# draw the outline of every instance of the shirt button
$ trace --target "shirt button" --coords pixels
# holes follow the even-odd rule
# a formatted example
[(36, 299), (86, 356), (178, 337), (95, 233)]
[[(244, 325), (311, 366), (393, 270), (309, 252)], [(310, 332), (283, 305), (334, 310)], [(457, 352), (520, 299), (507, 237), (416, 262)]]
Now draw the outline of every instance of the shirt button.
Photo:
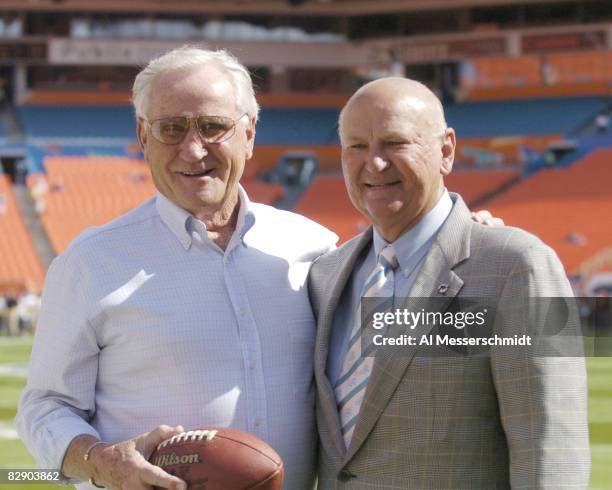
[(250, 365), (249, 366), (250, 370), (254, 370), (256, 366), (256, 361), (251, 361)]
[(258, 428), (261, 426), (261, 421), (260, 419), (256, 419), (254, 425), (257, 429)]

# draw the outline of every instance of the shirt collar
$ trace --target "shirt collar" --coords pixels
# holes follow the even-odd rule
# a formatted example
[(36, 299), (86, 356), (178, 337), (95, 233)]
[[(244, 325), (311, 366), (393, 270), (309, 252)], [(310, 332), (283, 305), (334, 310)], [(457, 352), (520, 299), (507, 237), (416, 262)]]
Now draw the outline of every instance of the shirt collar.
[[(197, 233), (203, 241), (208, 240), (206, 233), (206, 226), (199, 220), (194, 217), (186, 210), (178, 206), (158, 191), (156, 195), (156, 208), (162, 220), (176, 237), (185, 249), (189, 249), (192, 243), (193, 237), (192, 233)], [(242, 186), (238, 183), (239, 202), (240, 204), (237, 219), (236, 230), (239, 230), (239, 238), (246, 247), (244, 239), (247, 232), (251, 229), (255, 222), (255, 216), (251, 202)]]
[[(445, 188), (443, 193), (437, 204), (414, 226), (398, 237), (392, 245), (393, 245), (402, 273), (407, 277), (413, 270), (429, 248), (436, 234), (452, 210), (453, 202)], [(388, 243), (374, 227), (374, 250), (377, 258), (382, 250)]]

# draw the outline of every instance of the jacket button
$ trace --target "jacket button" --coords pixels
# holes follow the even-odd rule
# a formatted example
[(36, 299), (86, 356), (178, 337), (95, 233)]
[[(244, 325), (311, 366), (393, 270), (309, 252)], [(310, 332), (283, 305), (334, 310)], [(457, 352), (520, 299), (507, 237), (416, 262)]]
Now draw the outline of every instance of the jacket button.
[(357, 475), (355, 475), (351, 473), (347, 470), (341, 470), (338, 476), (338, 480), (340, 480), (342, 482), (348, 482), (350, 479), (355, 477)]

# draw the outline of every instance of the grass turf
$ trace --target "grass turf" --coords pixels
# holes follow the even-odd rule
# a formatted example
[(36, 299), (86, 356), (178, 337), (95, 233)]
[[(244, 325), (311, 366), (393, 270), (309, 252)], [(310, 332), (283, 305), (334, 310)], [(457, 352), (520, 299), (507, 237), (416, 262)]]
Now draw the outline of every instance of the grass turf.
[[(590, 490), (612, 490), (612, 357), (587, 358), (589, 393), (589, 426), (591, 442), (592, 468)], [(0, 376), (0, 424), (5, 425), (11, 422), (15, 414), (20, 392), (25, 384), (25, 379), (17, 376)], [(35, 463), (20, 440), (0, 438), (0, 468), (35, 468)], [(13, 339), (0, 337), (0, 363), (27, 363), (31, 349), (31, 342), (30, 338)], [(5, 487), (11, 490), (47, 490), (58, 487), (53, 485), (33, 484), (12, 484)]]

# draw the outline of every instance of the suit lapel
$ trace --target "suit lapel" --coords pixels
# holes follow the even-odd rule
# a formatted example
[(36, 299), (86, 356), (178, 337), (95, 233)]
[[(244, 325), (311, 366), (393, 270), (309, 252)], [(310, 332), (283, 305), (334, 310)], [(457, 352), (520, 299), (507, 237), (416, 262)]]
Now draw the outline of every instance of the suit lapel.
[[(455, 203), (454, 207), (431, 247), (411, 289), (409, 301), (400, 307), (406, 307), (413, 311), (418, 311), (422, 306), (431, 309), (431, 304), (426, 302), (431, 298), (440, 298), (434, 303), (443, 313), (463, 286), (463, 280), (451, 269), (469, 257), (470, 219), (468, 209), (458, 195), (451, 195)], [(372, 371), (353, 436), (345, 458), (346, 463), (358, 451), (380, 417), (414, 357), (419, 346), (411, 346), (400, 349), (379, 349), (376, 354)], [(428, 334), (433, 325), (426, 327), (419, 327), (419, 334)]]
[(344, 455), (345, 449), (334, 391), (326, 374), (326, 370), (331, 330), (335, 311), (338, 305), (341, 296), (353, 271), (355, 263), (363, 251), (372, 244), (372, 229), (371, 227), (360, 236), (345, 245), (346, 252), (339, 255), (339, 263), (329, 278), (330, 290), (325, 294), (320, 307), (319, 314), (315, 352), (314, 367), (318, 390), (319, 402), (322, 408), (318, 415), (319, 430), (324, 430), (330, 437), (322, 437), (321, 441), (325, 448), (330, 454), (337, 453), (340, 458)]

